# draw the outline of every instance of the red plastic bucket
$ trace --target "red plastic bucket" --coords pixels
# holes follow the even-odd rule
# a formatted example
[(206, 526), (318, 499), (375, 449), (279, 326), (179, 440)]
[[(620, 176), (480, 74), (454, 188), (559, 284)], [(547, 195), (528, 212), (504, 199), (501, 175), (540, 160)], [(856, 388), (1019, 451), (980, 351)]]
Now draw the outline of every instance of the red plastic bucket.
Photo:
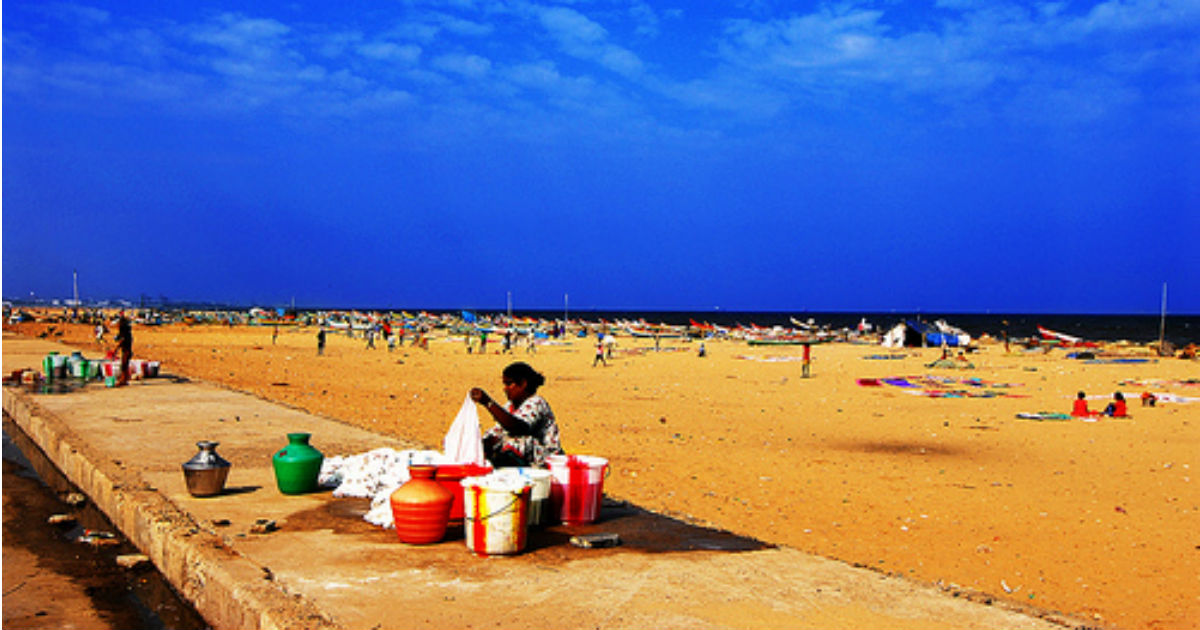
[(608, 470), (608, 462), (604, 458), (580, 455), (576, 456), (554, 455), (547, 458), (547, 463), (552, 476), (551, 481), (550, 503), (551, 515), (559, 515), (563, 523), (569, 525), (580, 525), (594, 522), (598, 516), (603, 492), (603, 482)]
[(464, 502), (464, 495), (461, 483), (464, 478), (486, 475), (492, 471), (491, 466), (482, 466), (471, 464), (456, 464), (454, 465), (438, 465), (435, 477), (437, 483), (452, 493), (454, 497), (450, 508), (449, 521), (449, 527), (463, 527), (465, 513)]

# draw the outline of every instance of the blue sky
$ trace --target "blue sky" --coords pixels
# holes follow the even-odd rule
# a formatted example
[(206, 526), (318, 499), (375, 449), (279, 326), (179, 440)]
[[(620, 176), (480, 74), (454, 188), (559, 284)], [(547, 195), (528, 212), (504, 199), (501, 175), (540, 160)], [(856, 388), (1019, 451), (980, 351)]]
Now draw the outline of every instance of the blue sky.
[(1164, 281), (1173, 312), (1200, 314), (1200, 0), (1017, 3), (953, 0), (930, 2), (357, 1), (5, 3), (3, 18), (3, 294), (69, 297), (72, 270), (79, 269), (82, 297), (145, 296), (244, 303), (503, 309), (508, 291), (516, 308), (560, 308), (564, 293), (580, 309), (883, 310), (1030, 312), (1157, 312)]

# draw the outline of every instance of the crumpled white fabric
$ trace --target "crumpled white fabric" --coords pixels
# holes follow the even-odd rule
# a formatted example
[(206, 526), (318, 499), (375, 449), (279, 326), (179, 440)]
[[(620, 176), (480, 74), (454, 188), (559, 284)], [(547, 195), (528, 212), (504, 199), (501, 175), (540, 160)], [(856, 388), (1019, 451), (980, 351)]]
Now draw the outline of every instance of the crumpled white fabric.
[(443, 450), (446, 457), (453, 463), (483, 465), (485, 461), (481, 438), (480, 421), (476, 405), (467, 394), (455, 419), (443, 440)]
[(398, 450), (386, 447), (355, 455), (326, 457), (317, 480), (322, 486), (335, 488), (332, 494), (336, 497), (368, 497), (372, 499), (371, 507), (363, 518), (374, 525), (389, 529), (395, 527), (390, 502), (391, 494), (410, 479), (409, 470), (410, 465), (484, 464), (484, 459), (477, 407), (468, 395), (444, 439), (445, 454), (430, 450)]
[(379, 448), (368, 452), (354, 455), (327, 457), (324, 461), (317, 481), (323, 486), (335, 486), (333, 497), (368, 497), (372, 499), (371, 509), (364, 516), (364, 520), (381, 527), (392, 528), (394, 524), (389, 500), (392, 493), (410, 479), (409, 466), (427, 464), (454, 464), (441, 453), (429, 450), (399, 450), (388, 448)]

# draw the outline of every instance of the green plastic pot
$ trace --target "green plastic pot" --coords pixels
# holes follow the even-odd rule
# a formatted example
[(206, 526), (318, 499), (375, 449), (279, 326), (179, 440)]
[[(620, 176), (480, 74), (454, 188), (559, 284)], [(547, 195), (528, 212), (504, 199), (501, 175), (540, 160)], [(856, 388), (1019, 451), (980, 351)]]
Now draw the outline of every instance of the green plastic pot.
[(273, 455), (273, 466), (278, 487), (283, 494), (301, 494), (314, 491), (318, 488), (318, 477), (324, 457), (321, 452), (309, 444), (310, 433), (287, 433), (289, 444)]

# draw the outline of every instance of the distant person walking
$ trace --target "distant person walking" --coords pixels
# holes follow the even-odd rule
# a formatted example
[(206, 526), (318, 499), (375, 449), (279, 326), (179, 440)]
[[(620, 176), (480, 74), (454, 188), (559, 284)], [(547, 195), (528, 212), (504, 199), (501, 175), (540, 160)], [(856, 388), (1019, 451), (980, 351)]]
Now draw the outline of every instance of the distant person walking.
[(593, 368), (599, 363), (603, 363), (606, 367), (608, 364), (605, 358), (605, 346), (602, 340), (596, 342), (596, 352), (593, 364)]
[(390, 320), (385, 319), (382, 328), (384, 338), (390, 353), (395, 349), (395, 340)]
[(94, 331), (96, 341), (98, 346), (103, 347), (104, 343), (104, 335), (106, 334), (107, 330), (102, 320), (96, 324)]
[(122, 311), (119, 318), (117, 336), (113, 339), (118, 345), (120, 353), (120, 375), (116, 384), (118, 386), (122, 386), (127, 385), (130, 377), (130, 362), (132, 357), (133, 339), (131, 325), (128, 319)]
[(326, 332), (322, 326), (317, 333), (317, 350), (318, 356), (322, 356), (324, 353), (326, 342)]
[(278, 324), (273, 325), (272, 341), (272, 345), (276, 345), (277, 340), (279, 332)]

